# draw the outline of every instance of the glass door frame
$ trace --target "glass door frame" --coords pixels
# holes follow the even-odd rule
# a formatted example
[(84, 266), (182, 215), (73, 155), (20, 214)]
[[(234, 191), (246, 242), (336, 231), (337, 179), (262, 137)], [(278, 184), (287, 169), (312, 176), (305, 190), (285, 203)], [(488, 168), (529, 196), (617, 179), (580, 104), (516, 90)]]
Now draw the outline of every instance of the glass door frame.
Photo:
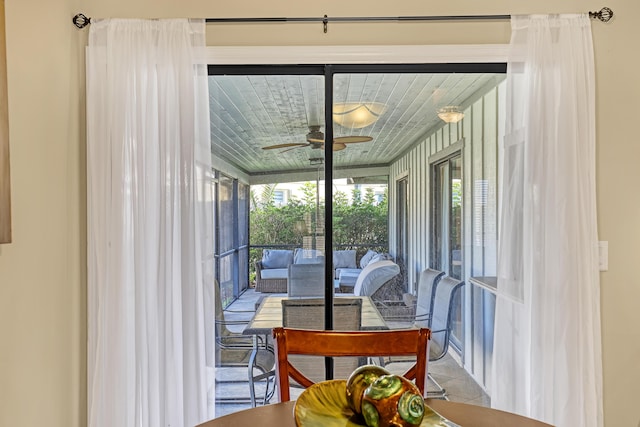
[[(429, 190), (430, 194), (430, 226), (431, 236), (429, 244), (430, 264), (433, 268), (444, 271), (444, 273), (460, 280), (465, 280), (464, 261), (464, 211), (463, 196), (460, 203), (459, 222), (459, 250), (460, 256), (459, 263), (460, 269), (457, 275), (452, 274), (452, 268), (454, 260), (451, 237), (451, 227), (455, 220), (453, 213), (452, 162), (456, 160), (460, 162), (460, 178), (462, 182), (461, 189), (464, 189), (464, 140), (460, 140), (439, 153), (429, 158), (430, 178)], [(459, 354), (463, 354), (463, 348), (465, 329), (464, 292), (459, 292), (460, 303), (457, 308), (461, 317), (461, 336), (459, 337), (452, 333), (451, 338), (451, 345)], [(442, 184), (439, 174), (441, 165), (447, 164), (447, 196), (446, 216), (447, 230), (443, 233), (441, 229), (443, 220), (441, 199), (442, 195), (441, 188)], [(438, 236), (448, 239), (447, 244), (448, 254), (443, 262), (442, 241), (438, 240)]]
[[(212, 64), (208, 65), (208, 75), (323, 75), (325, 79), (325, 95), (324, 128), (325, 140), (333, 140), (333, 79), (335, 74), (394, 73), (504, 73), (506, 66), (504, 62), (488, 62), (428, 63), (344, 64), (340, 63), (320, 65), (312, 64), (290, 65), (238, 65)], [(325, 244), (324, 248), (325, 258), (325, 265), (333, 265), (333, 209), (331, 203), (325, 202)], [(332, 269), (325, 267), (325, 299), (326, 303), (325, 318), (325, 329), (333, 330), (333, 299), (334, 279)], [(324, 183), (333, 182), (333, 153), (331, 144), (324, 144), (325, 169)], [(333, 185), (325, 185), (325, 201), (333, 200)], [(327, 363), (327, 378), (333, 378), (331, 363)]]

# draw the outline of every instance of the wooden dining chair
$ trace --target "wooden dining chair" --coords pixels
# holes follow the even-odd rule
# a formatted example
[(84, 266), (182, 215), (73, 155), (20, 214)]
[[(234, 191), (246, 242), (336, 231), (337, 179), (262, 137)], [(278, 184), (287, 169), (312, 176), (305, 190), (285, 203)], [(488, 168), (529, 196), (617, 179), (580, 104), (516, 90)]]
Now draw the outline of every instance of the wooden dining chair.
[(315, 383), (299, 371), (289, 362), (289, 355), (311, 355), (331, 357), (358, 356), (369, 357), (415, 355), (416, 363), (402, 375), (408, 379), (413, 380), (420, 391), (424, 396), (427, 371), (428, 349), (430, 330), (426, 328), (402, 330), (366, 331), (335, 331), (292, 329), (279, 327), (273, 329), (276, 351), (276, 382), (279, 392), (280, 402), (290, 401), (290, 377), (301, 386), (306, 388)]

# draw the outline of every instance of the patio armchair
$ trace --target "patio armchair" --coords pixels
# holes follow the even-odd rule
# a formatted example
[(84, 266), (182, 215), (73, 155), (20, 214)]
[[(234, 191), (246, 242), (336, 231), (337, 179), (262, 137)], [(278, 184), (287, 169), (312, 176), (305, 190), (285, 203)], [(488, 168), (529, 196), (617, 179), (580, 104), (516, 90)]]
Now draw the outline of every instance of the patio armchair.
[(289, 267), (293, 265), (320, 264), (324, 264), (324, 258), (321, 251), (312, 249), (304, 249), (298, 248), (294, 250), (272, 249), (263, 249), (262, 260), (255, 262), (256, 276), (256, 284), (255, 288), (256, 292), (269, 293), (284, 293), (288, 292), (288, 287)]
[(287, 282), (288, 268), (293, 262), (295, 253), (291, 250), (273, 249), (264, 249), (262, 259), (255, 263), (256, 275), (256, 284), (255, 288), (256, 292), (283, 293), (287, 292)]
[[(266, 380), (265, 391), (262, 401), (264, 404), (268, 403), (275, 390), (274, 373), (275, 358), (274, 349), (268, 337), (252, 337), (231, 331), (228, 327), (234, 325), (244, 325), (249, 322), (225, 320), (225, 311), (222, 306), (220, 295), (220, 287), (216, 280), (215, 287), (215, 360), (217, 367), (246, 367), (248, 371), (249, 389), (249, 401), (254, 408), (256, 401), (255, 382)], [(230, 401), (237, 402), (242, 399), (229, 396), (225, 398), (217, 397), (215, 401), (220, 402)], [(256, 350), (254, 353), (254, 339), (256, 339)]]
[[(429, 353), (429, 362), (435, 362), (443, 358), (448, 352), (453, 327), (456, 296), (466, 282), (449, 276), (445, 276), (440, 279), (435, 288), (432, 312), (430, 323), (431, 334), (431, 339)], [(429, 391), (427, 397), (446, 398), (446, 392), (431, 375), (429, 377), (436, 387), (437, 391)]]
[(368, 264), (362, 271), (358, 277), (353, 289), (354, 296), (369, 296), (373, 298), (379, 289), (400, 273), (400, 267), (394, 262), (390, 260), (383, 260)]
[[(438, 282), (433, 293), (433, 302), (430, 323), (431, 336), (428, 359), (431, 367), (434, 362), (442, 359), (448, 353), (453, 326), (456, 297), (466, 282), (447, 276), (443, 276)], [(429, 379), (435, 385), (436, 390), (427, 391), (427, 397), (446, 399), (446, 390), (435, 380), (431, 374), (427, 374)], [(410, 362), (410, 360), (394, 358), (390, 358), (384, 361), (384, 366), (389, 367), (396, 363), (403, 363)], [(424, 327), (420, 320), (414, 323), (415, 328)]]
[(396, 316), (399, 306), (404, 312), (406, 308), (402, 302), (401, 297), (402, 292), (399, 288), (400, 284), (397, 279), (400, 277), (401, 269), (399, 265), (390, 260), (382, 260), (377, 262), (369, 263), (358, 277), (353, 290), (354, 295), (359, 296), (369, 296), (376, 307), (385, 320), (393, 320)]
[(403, 294), (403, 301), (406, 306), (413, 309), (414, 313), (414, 326), (425, 327), (431, 328), (431, 317), (436, 287), (439, 281), (445, 273), (436, 269), (427, 268), (421, 272), (419, 278), (415, 295), (408, 293)]

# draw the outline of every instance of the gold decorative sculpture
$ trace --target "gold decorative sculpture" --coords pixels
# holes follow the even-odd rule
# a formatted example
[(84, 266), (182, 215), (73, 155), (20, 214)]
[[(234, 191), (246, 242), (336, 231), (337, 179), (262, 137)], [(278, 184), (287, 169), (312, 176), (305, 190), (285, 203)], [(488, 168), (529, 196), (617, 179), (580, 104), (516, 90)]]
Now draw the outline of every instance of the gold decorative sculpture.
[(416, 427), (420, 425), (425, 413), (425, 407), (423, 398), (418, 388), (412, 382), (401, 376), (391, 374), (380, 366), (366, 365), (355, 370), (350, 376), (346, 384), (346, 396), (348, 404), (353, 411), (364, 419), (365, 423), (370, 427)]

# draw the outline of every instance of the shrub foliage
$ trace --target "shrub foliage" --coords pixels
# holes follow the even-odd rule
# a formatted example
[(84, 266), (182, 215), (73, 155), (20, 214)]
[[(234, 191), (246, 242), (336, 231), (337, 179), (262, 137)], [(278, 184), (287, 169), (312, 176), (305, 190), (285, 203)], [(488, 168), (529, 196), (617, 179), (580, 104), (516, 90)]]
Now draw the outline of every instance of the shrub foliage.
[[(324, 200), (317, 205), (316, 183), (307, 182), (302, 185), (302, 198), (291, 197), (285, 205), (277, 206), (274, 199), (275, 185), (265, 186), (261, 194), (256, 194), (252, 189), (251, 196), (250, 225), (250, 270), (254, 276), (254, 262), (262, 257), (262, 247), (285, 248), (313, 247), (314, 240), (319, 248), (323, 245), (321, 238), (324, 234)], [(372, 189), (368, 188), (363, 194), (358, 188), (352, 191), (351, 203), (344, 192), (335, 192), (333, 203), (333, 241), (335, 249), (357, 249), (358, 260), (369, 248), (380, 252), (388, 252), (388, 204), (386, 191), (381, 201), (377, 201)]]

